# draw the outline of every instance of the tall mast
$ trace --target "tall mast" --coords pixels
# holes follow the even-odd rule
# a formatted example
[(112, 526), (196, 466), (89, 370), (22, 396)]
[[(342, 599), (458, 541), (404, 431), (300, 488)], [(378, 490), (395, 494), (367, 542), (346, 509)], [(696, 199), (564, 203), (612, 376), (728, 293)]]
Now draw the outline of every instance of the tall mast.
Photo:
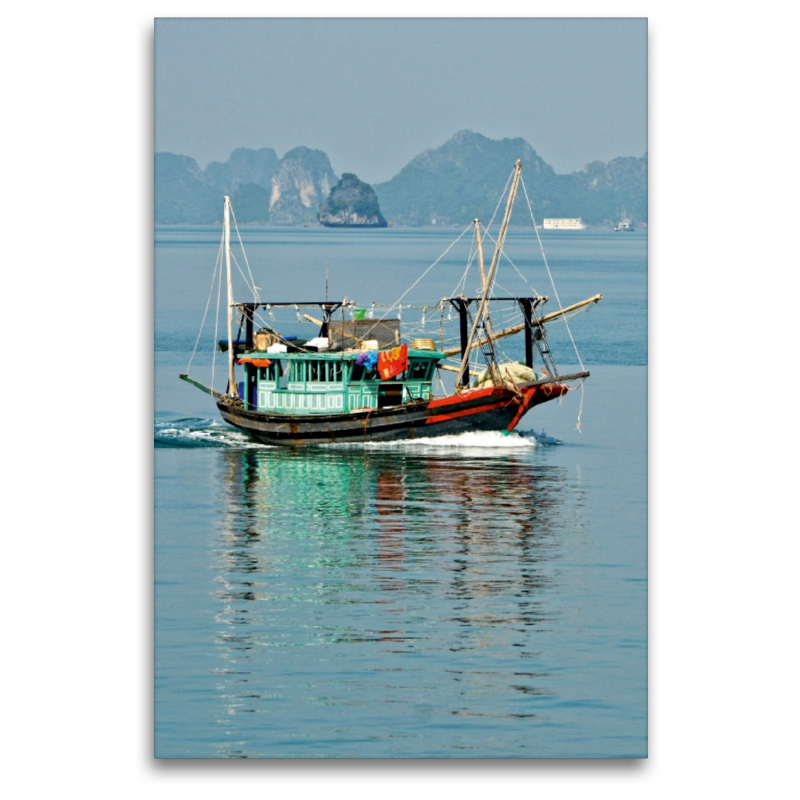
[[(493, 333), (490, 318), (490, 312), (487, 305), (486, 312), (485, 326), (486, 334), (486, 342), (490, 348), (491, 356), (491, 360), (489, 367), (491, 374), (495, 384), (501, 382), (499, 372), (496, 363), (493, 340)], [(480, 221), (476, 218), (474, 222), (477, 247), (477, 253), (482, 286), (482, 290), (485, 291), (486, 285), (486, 276), (484, 266), (484, 260), (482, 242), (480, 228)]]
[(468, 364), (471, 350), (482, 318), (486, 310), (489, 295), (495, 275), (515, 198), (521, 173), (521, 159), (516, 162), (512, 184), (509, 194), (505, 214), (497, 240), (493, 257), (489, 272), (483, 287), (483, 295), (474, 322), (467, 346), (464, 353), (455, 386), (459, 386)]
[(475, 229), (477, 248), (477, 252), (481, 282), (482, 291), (485, 286), (486, 280), (484, 265), (483, 251), (480, 230), (480, 221), (476, 218), (473, 222)]
[(229, 380), (228, 395), (232, 397), (238, 396), (234, 371), (235, 350), (233, 341), (232, 330), (233, 296), (231, 274), (230, 228), (230, 197), (224, 196), (224, 242), (226, 258), (227, 280), (228, 308), (227, 322), (228, 332)]

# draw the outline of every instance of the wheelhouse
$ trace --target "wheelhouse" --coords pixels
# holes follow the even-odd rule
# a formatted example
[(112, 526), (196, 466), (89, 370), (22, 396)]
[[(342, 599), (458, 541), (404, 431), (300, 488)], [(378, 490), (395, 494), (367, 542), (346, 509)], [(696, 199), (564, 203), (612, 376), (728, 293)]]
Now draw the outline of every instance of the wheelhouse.
[(244, 368), (244, 381), (239, 384), (239, 392), (247, 410), (316, 414), (344, 412), (393, 406), (416, 400), (430, 400), (432, 396), (433, 376), (437, 363), (446, 356), (442, 351), (408, 350), (408, 369), (385, 381), (377, 372), (358, 362), (359, 352), (281, 353), (247, 352), (240, 354), (239, 361)]

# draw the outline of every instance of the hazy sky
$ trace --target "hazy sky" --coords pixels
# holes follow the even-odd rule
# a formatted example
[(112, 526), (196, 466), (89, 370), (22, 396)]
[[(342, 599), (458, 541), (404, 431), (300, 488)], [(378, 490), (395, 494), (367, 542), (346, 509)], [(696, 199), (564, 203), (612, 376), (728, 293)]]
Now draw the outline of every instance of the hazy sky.
[(641, 155), (647, 150), (647, 20), (635, 19), (157, 19), (155, 29), (155, 148), (194, 157), (203, 168), (209, 160), (225, 161), (236, 147), (273, 147), (279, 156), (301, 144), (327, 152), (335, 173), (352, 172), (371, 184), (389, 179), (422, 150), (439, 146), (461, 129), (469, 129), (493, 138), (524, 137), (558, 173), (576, 171), (590, 161)]

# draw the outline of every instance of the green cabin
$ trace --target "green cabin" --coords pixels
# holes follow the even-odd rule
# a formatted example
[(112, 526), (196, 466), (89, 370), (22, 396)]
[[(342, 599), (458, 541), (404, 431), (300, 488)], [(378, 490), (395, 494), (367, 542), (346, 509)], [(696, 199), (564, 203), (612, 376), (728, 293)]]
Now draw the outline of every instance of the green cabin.
[(356, 363), (359, 353), (351, 351), (283, 353), (247, 352), (240, 355), (244, 358), (269, 359), (272, 363), (268, 366), (260, 366), (250, 363), (243, 364), (245, 381), (240, 386), (240, 392), (246, 409), (273, 413), (312, 414), (346, 413), (366, 408), (373, 409), (399, 405), (412, 400), (429, 400), (432, 396), (433, 376), (438, 362), (446, 357), (443, 352), (432, 350), (408, 350), (408, 369), (389, 380), (382, 379), (376, 370), (368, 371), (365, 366)]

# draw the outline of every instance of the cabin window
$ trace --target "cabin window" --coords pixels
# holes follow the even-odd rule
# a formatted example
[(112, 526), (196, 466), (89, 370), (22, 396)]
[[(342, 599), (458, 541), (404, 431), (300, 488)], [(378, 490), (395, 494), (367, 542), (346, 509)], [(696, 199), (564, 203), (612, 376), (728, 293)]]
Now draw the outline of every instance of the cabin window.
[(350, 381), (361, 381), (375, 379), (378, 373), (374, 370), (365, 370), (364, 365), (359, 365), (353, 362), (351, 375), (350, 377)]
[(355, 382), (356, 381), (362, 381), (364, 373), (364, 369), (363, 365), (360, 365), (353, 362), (350, 380)]
[(329, 368), (332, 373), (330, 380), (334, 382), (341, 382), (342, 378), (342, 361), (337, 361), (329, 364)]
[(290, 377), (292, 369), (292, 364), (284, 365), (282, 361), (276, 361), (273, 366), (277, 364), (277, 376), (280, 381), (279, 387), (283, 389), (287, 388), (287, 384), (289, 380), (294, 380)]
[(274, 361), (267, 367), (258, 367), (258, 377), (260, 381), (275, 381), (281, 374), (281, 361)]
[(308, 380), (316, 382), (320, 380), (320, 366), (325, 366), (316, 361), (308, 362), (309, 373)]
[(427, 360), (411, 360), (409, 366), (407, 377), (408, 380), (427, 380), (430, 366), (430, 362)]
[(290, 363), (288, 371), (289, 375), (289, 382), (303, 382), (305, 379), (305, 362), (301, 361), (297, 361)]

